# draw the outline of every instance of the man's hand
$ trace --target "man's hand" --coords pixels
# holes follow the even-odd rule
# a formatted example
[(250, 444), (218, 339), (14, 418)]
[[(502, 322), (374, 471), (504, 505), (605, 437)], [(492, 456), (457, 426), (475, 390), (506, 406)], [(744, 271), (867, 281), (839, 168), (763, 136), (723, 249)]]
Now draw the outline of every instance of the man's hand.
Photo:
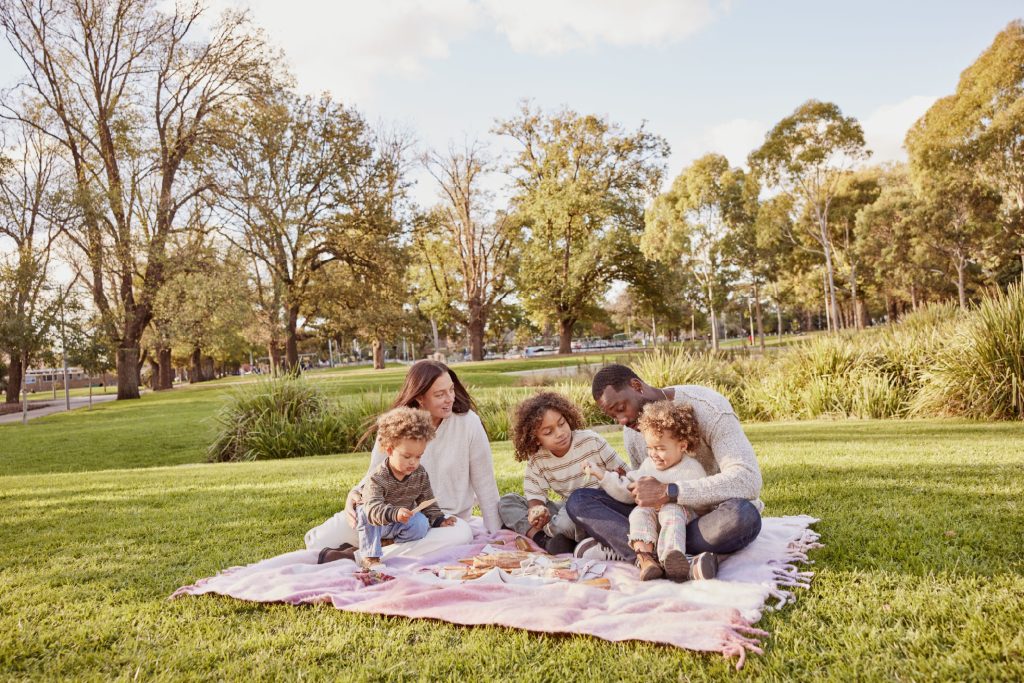
[(447, 527), (454, 526), (456, 518), (454, 517), (446, 517), (439, 525), (439, 527)]
[(357, 527), (357, 518), (355, 509), (357, 505), (362, 504), (362, 498), (361, 493), (358, 489), (354, 489), (350, 490), (346, 498), (345, 510), (347, 521), (350, 527), (354, 529)]
[(528, 519), (530, 526), (536, 529), (542, 529), (550, 520), (550, 514), (546, 506), (541, 504), (529, 508), (528, 515)]
[(414, 513), (409, 509), (404, 507), (399, 509), (396, 515), (397, 521), (404, 524), (409, 522)]
[(645, 476), (628, 485), (628, 489), (632, 492), (637, 505), (644, 507), (658, 507), (667, 503), (672, 502), (667, 493), (668, 488), (667, 484), (663, 484), (654, 477)]

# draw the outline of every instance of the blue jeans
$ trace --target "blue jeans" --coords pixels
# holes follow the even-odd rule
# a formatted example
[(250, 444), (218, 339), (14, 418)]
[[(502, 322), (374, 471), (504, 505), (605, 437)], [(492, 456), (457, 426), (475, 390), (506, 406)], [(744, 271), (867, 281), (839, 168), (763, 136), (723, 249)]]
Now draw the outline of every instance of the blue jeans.
[(364, 511), (364, 506), (360, 505), (357, 509), (357, 530), (359, 537), (359, 548), (363, 557), (381, 558), (382, 554), (381, 539), (392, 539), (398, 543), (408, 542), (418, 540), (426, 536), (430, 528), (429, 522), (422, 512), (415, 513), (406, 524), (398, 522), (382, 525), (374, 525), (370, 523)]
[[(697, 554), (702, 552), (729, 553), (736, 552), (751, 543), (759, 534), (761, 527), (761, 517), (756, 508), (749, 500), (735, 498), (724, 501), (713, 510), (686, 525), (686, 553)], [(629, 544), (629, 514), (637, 506), (617, 501), (600, 488), (581, 488), (572, 493), (566, 503), (566, 510), (577, 526), (603, 545), (612, 549), (628, 561), (635, 561), (636, 554)]]

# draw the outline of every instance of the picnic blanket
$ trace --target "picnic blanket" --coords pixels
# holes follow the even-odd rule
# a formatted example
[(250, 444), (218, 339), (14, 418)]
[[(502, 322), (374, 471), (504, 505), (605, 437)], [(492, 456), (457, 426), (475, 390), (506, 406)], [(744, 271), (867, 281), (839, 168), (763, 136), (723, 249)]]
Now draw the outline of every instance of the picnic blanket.
[(340, 610), (440, 620), (463, 625), (493, 624), (539, 632), (585, 634), (611, 641), (640, 640), (737, 657), (736, 667), (741, 669), (748, 651), (762, 654), (762, 639), (770, 634), (755, 627), (764, 610), (778, 609), (795, 600), (792, 588), (809, 587), (813, 572), (802, 570), (797, 563), (809, 563), (807, 551), (822, 546), (810, 525), (818, 520), (808, 516), (764, 518), (761, 534), (749, 547), (722, 559), (717, 579), (676, 583), (665, 580), (640, 582), (637, 568), (618, 561), (585, 567), (607, 579), (611, 589), (541, 576), (515, 576), (497, 567), (471, 582), (446, 578), (443, 568), (515, 537), (511, 531), (474, 539), (473, 545), (446, 548), (421, 558), (389, 558), (384, 574), (364, 572), (348, 559), (317, 565), (317, 551), (301, 550), (240, 567), (235, 567), (177, 590), (170, 598), (214, 593), (247, 601), (298, 604), (329, 602)]

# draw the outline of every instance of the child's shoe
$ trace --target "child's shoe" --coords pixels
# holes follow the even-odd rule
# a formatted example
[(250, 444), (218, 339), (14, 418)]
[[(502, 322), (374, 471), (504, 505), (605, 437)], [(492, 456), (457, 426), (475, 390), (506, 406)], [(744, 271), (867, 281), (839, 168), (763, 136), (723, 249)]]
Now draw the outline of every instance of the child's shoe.
[(704, 552), (692, 557), (689, 563), (689, 578), (693, 580), (712, 579), (716, 577), (718, 572), (719, 564), (718, 556), (712, 552)]
[(677, 582), (682, 582), (690, 579), (690, 564), (687, 559), (685, 553), (679, 550), (670, 550), (665, 556), (663, 562), (665, 573), (668, 579)]
[(640, 551), (636, 553), (636, 564), (640, 571), (640, 580), (645, 581), (659, 579), (664, 576), (664, 572), (654, 553), (645, 551)]

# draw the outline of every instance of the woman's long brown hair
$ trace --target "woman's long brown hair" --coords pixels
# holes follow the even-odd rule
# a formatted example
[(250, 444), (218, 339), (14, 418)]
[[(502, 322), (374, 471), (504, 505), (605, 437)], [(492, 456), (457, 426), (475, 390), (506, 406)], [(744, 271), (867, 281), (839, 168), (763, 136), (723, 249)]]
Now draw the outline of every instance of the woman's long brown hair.
[[(447, 373), (453, 382), (455, 393), (453, 412), (457, 414), (464, 414), (476, 408), (475, 403), (464, 386), (458, 378), (455, 372), (442, 362), (424, 359), (416, 362), (410, 367), (404, 383), (389, 410), (400, 407), (420, 408), (417, 398), (426, 393), (432, 385), (442, 374)], [(368, 427), (360, 439), (357, 448), (373, 434), (376, 417), (370, 419)]]

